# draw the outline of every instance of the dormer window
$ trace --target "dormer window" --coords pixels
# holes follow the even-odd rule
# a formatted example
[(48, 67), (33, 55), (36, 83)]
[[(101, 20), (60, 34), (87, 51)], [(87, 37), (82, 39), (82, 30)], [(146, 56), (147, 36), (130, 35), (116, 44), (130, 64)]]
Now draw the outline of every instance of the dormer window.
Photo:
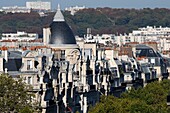
[(32, 70), (33, 68), (33, 64), (31, 60), (27, 60), (27, 70)]
[(153, 50), (149, 50), (149, 53), (153, 54)]

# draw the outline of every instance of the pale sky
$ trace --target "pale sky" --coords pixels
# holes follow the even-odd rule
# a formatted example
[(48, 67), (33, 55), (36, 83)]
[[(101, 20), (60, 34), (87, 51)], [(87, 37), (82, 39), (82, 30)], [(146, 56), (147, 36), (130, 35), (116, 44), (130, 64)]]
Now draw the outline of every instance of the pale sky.
[[(162, 8), (170, 8), (170, 0), (41, 0), (44, 1), (51, 1), (52, 3), (52, 7), (53, 9), (57, 7), (57, 4), (61, 4), (60, 5), (63, 10), (66, 7), (79, 5), (77, 6), (83, 6), (83, 5), (89, 8), (103, 7), (120, 8), (151, 8), (157, 8), (155, 7)], [(26, 1), (37, 1), (35, 0), (0, 0), (0, 7), (7, 6), (25, 6)]]

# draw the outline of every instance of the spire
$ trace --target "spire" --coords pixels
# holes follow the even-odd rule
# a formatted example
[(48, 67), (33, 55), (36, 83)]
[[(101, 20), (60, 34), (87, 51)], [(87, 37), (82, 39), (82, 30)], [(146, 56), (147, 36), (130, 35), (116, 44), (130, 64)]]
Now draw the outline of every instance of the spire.
[(57, 10), (60, 10), (60, 5), (58, 3), (58, 7)]
[(64, 19), (64, 17), (61, 11), (59, 3), (58, 6), (57, 11), (54, 17), (53, 21), (57, 22), (58, 20), (58, 22), (62, 21), (66, 21)]

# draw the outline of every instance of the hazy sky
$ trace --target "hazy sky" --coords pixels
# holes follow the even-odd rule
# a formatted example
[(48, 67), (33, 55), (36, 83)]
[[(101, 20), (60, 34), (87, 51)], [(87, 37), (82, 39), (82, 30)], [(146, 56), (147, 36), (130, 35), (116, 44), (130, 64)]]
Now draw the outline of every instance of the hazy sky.
[[(154, 8), (158, 7), (161, 8), (170, 8), (170, 0), (43, 0), (46, 1), (51, 1), (52, 3), (52, 7), (53, 9), (56, 8), (58, 3), (59, 3), (62, 9), (66, 7), (72, 6), (76, 6), (76, 5), (80, 6), (93, 7), (104, 7), (121, 8), (147, 8), (145, 7)], [(26, 1), (36, 1), (34, 0), (0, 0), (0, 7), (5, 6), (25, 6)]]

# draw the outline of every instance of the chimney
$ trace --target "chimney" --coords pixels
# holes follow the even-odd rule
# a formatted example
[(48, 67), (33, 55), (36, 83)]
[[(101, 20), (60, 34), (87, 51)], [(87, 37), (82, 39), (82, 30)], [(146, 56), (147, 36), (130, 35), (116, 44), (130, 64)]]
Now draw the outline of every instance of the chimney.
[(44, 45), (47, 45), (49, 43), (50, 33), (50, 28), (43, 28), (43, 41)]
[(8, 50), (4, 50), (4, 57), (6, 61), (7, 63), (8, 61)]

